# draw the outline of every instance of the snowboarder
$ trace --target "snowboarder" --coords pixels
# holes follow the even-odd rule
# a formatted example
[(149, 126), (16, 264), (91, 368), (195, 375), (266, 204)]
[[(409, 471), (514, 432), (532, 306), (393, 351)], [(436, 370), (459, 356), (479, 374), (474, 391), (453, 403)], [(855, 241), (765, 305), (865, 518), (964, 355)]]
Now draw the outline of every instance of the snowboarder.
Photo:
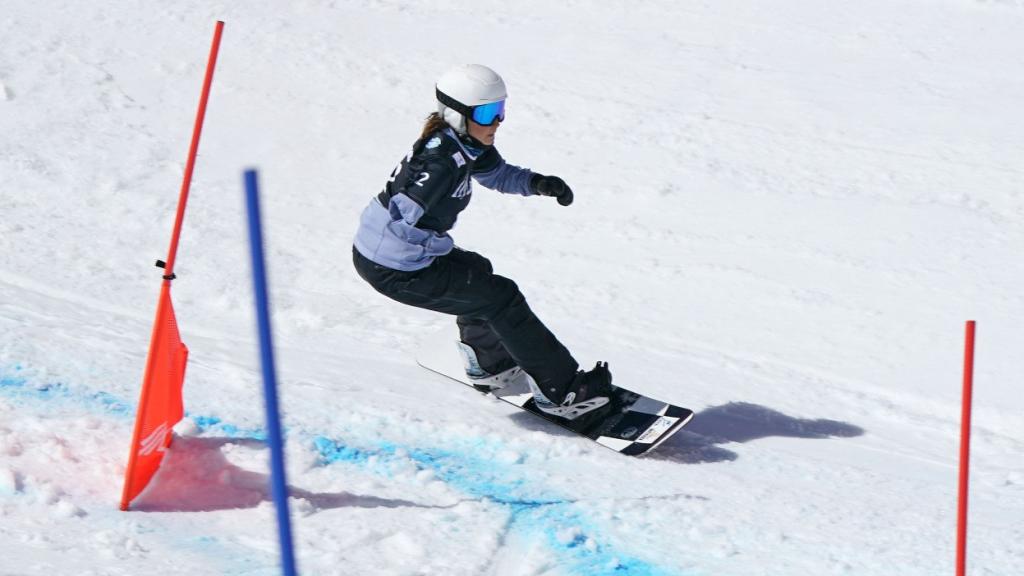
[(608, 404), (612, 378), (606, 363), (599, 362), (594, 369), (582, 372), (573, 356), (532, 311), (514, 281), (494, 273), (490, 261), (479, 254), (455, 246), (449, 231), (472, 198), (473, 180), (486, 187), (508, 194), (550, 196), (566, 207), (573, 202), (573, 191), (560, 177), (543, 175), (506, 163), (494, 146), (495, 133), (505, 118), (506, 87), (501, 77), (488, 67), (473, 64), (460, 66), (448, 71), (436, 83), (437, 111), (427, 116), (422, 133), (409, 152), (394, 169), (381, 192), (364, 209), (354, 242), (353, 259), (358, 274), (379, 292), (401, 303), (457, 316), (468, 376), (477, 381), (498, 387), (502, 374), (522, 370), (532, 378), (536, 406), (548, 414), (572, 419)]

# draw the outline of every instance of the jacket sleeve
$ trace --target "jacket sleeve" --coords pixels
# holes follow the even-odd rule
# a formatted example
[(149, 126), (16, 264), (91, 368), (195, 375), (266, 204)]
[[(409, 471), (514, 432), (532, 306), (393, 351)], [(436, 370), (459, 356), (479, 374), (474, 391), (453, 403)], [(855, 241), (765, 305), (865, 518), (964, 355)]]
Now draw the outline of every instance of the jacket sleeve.
[(481, 185), (499, 192), (527, 196), (534, 194), (529, 185), (532, 173), (529, 169), (523, 168), (506, 163), (496, 148), (491, 147), (478, 157), (473, 167), (472, 177)]

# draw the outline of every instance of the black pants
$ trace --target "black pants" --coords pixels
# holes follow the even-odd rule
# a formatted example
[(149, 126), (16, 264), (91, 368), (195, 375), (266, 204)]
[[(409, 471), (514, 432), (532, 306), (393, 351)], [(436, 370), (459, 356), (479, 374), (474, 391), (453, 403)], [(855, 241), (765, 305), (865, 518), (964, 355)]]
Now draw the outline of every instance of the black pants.
[(427, 268), (410, 272), (399, 271), (376, 264), (353, 249), (353, 261), (358, 274), (379, 292), (400, 303), (449, 314), (456, 315), (462, 341), (474, 348), (483, 369), (494, 374), (517, 364), (533, 378), (544, 392), (554, 398), (561, 398), (579, 366), (569, 352), (531, 310), (517, 285), (510, 279), (494, 274), (490, 261), (478, 254), (456, 248), (449, 254), (438, 258)]

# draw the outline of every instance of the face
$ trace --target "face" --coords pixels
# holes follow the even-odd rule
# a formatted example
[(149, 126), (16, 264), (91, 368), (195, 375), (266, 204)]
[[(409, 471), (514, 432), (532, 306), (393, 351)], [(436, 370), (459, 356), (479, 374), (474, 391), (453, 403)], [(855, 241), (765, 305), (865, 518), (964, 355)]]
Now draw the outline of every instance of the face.
[(495, 134), (502, 121), (495, 119), (494, 123), (489, 126), (483, 126), (475, 122), (471, 119), (467, 119), (467, 130), (468, 134), (477, 140), (489, 146), (494, 144)]

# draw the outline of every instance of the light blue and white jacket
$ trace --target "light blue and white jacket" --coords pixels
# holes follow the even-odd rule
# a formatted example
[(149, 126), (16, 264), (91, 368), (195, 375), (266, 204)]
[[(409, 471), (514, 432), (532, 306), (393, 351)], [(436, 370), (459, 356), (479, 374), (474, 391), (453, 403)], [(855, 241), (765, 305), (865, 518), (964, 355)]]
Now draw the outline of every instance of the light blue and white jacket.
[(534, 194), (530, 184), (533, 173), (529, 170), (506, 163), (494, 147), (477, 148), (462, 140), (449, 128), (420, 139), (396, 167), (381, 193), (372, 199), (361, 215), (360, 225), (354, 240), (354, 246), (364, 257), (382, 266), (403, 271), (419, 270), (430, 265), (435, 258), (451, 251), (455, 243), (448, 233), (454, 226), (459, 213), (468, 206), (472, 193), (472, 179), (486, 187), (500, 192), (525, 196)]

